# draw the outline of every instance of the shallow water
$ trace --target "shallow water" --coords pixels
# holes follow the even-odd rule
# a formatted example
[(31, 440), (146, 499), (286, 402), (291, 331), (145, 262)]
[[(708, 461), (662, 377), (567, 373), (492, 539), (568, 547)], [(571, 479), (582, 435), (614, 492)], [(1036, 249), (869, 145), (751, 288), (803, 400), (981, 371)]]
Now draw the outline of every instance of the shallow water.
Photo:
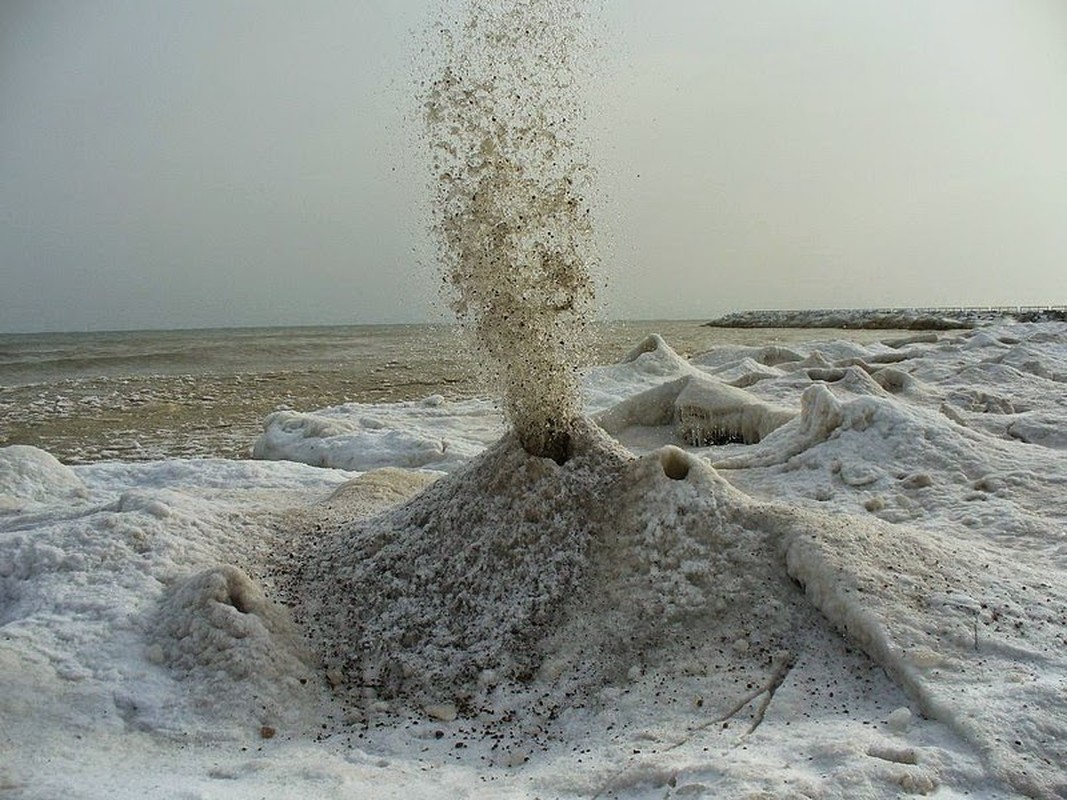
[[(418, 399), (437, 393), (453, 399), (488, 395), (465, 338), (453, 327), (442, 325), (398, 325), (49, 334), (0, 336), (0, 446), (25, 443), (46, 449), (68, 464), (110, 460), (147, 460), (171, 457), (247, 457), (267, 414), (282, 407), (305, 411), (350, 402), (379, 403)], [(599, 364), (618, 361), (650, 333), (659, 333), (682, 355), (689, 356), (722, 344), (786, 343), (843, 337), (860, 343), (895, 338), (902, 332), (884, 331), (785, 329), (739, 330), (701, 327), (700, 321), (610, 321), (596, 325), (592, 359)]]

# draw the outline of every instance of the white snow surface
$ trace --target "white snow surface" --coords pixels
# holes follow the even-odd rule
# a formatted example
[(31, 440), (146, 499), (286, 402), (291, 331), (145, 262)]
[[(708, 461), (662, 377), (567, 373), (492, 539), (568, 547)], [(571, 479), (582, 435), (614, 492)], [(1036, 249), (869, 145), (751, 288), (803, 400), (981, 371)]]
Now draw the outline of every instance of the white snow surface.
[(197, 460), (67, 467), (34, 447), (0, 448), (0, 796), (24, 798), (481, 797), (937, 798), (1067, 798), (1067, 324), (1035, 322), (865, 346), (842, 341), (713, 351), (685, 361), (654, 336), (621, 362), (585, 374), (586, 421), (565, 464), (528, 457), (503, 430), (493, 403), (442, 400), (273, 414), (256, 448), (259, 461)]
[(352, 403), (308, 413), (285, 410), (274, 412), (266, 418), (264, 432), (253, 446), (253, 458), (299, 461), (317, 466), (363, 471), (390, 466), (450, 471), (484, 449), (504, 432), (503, 419), (496, 404), (486, 400), (448, 401), (435, 394), (421, 401), (376, 405)]

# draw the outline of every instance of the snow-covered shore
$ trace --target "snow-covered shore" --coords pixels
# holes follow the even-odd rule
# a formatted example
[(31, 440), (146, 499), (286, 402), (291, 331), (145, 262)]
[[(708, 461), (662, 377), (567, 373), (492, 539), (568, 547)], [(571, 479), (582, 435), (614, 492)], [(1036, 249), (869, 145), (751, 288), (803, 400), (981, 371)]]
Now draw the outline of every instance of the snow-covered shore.
[(722, 347), (687, 361), (654, 336), (618, 364), (591, 369), (583, 378), (587, 411), (597, 423), (564, 466), (527, 457), (508, 443), (493, 405), (444, 401), (345, 407), (270, 417), (256, 451), (276, 461), (199, 460), (64, 466), (33, 447), (0, 448), (0, 793), (14, 797), (814, 797), (1062, 797), (1067, 790), (1067, 523), (1067, 324), (1008, 324), (866, 346), (833, 340), (792, 347)]

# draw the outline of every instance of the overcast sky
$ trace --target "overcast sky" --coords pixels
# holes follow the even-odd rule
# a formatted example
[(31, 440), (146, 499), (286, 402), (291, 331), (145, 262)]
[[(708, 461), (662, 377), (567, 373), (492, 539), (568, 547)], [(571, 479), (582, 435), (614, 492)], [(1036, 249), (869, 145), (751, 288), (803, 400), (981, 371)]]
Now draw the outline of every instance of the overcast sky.
[[(591, 159), (599, 172), (598, 226), (604, 262), (606, 317), (703, 318), (743, 308), (1067, 303), (1067, 4), (1059, 0), (602, 0), (594, 26), (602, 48), (590, 108)], [(436, 318), (436, 278), (425, 231), (427, 195), (417, 133), (413, 68), (438, 2), (408, 0), (115, 2), (7, 1), (0, 5), (0, 331), (415, 321)]]

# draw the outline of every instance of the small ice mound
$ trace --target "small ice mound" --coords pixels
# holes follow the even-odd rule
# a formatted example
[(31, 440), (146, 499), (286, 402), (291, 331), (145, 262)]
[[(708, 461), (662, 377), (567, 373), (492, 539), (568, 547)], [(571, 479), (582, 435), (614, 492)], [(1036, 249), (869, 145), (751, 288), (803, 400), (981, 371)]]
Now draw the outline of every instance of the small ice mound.
[(855, 395), (884, 396), (888, 393), (867, 370), (858, 365), (844, 368), (837, 367), (821, 368), (810, 368), (805, 371), (812, 381), (819, 381), (827, 383), (834, 383), (836, 387)]
[(230, 714), (264, 724), (296, 720), (302, 708), (301, 698), (310, 700), (314, 685), (309, 656), (286, 610), (268, 599), (259, 585), (235, 566), (220, 566), (197, 574), (172, 587), (163, 597), (155, 617), (147, 657), (172, 669), (189, 687), (195, 703), (202, 708), (224, 706)]
[(781, 377), (782, 372), (775, 368), (764, 366), (750, 357), (745, 357), (739, 361), (716, 367), (705, 368), (707, 372), (725, 383), (738, 388), (746, 388), (764, 380), (771, 380)]
[(1055, 348), (1045, 347), (1029, 342), (1023, 342), (1012, 347), (1005, 353), (988, 360), (1015, 368), (1022, 372), (1057, 383), (1067, 382), (1067, 359)]
[(871, 373), (872, 378), (887, 392), (891, 394), (899, 394), (917, 391), (919, 386), (919, 381), (911, 375), (900, 370), (890, 367), (885, 367)]
[(800, 414), (774, 431), (753, 450), (715, 462), (717, 468), (744, 468), (780, 464), (816, 445), (827, 440), (844, 421), (845, 415), (842, 404), (824, 384), (817, 383), (808, 387), (801, 396), (801, 407)]
[(596, 422), (610, 434), (618, 436), (631, 427), (673, 426), (674, 434), (679, 440), (691, 446), (702, 447), (734, 443), (753, 444), (795, 417), (794, 411), (768, 403), (743, 390), (712, 379), (689, 375), (661, 385), (625, 400), (596, 416)]
[(647, 374), (674, 375), (690, 371), (690, 366), (688, 362), (674, 351), (659, 334), (651, 334), (621, 360), (621, 364), (631, 364)]
[(391, 467), (387, 467), (365, 473), (344, 483), (334, 490), (325, 503), (327, 509), (339, 508), (344, 510), (350, 519), (376, 513), (405, 500), (437, 479), (436, 474)]
[(964, 350), (969, 350), (987, 348), (992, 348), (1000, 350), (1006, 349), (1006, 345), (1001, 342), (995, 335), (989, 332), (980, 330), (965, 335), (962, 340), (962, 346)]
[(317, 466), (363, 471), (389, 466), (450, 470), (480, 452), (502, 433), (500, 414), (488, 401), (475, 400), (452, 403), (431, 396), (421, 401), (397, 403), (387, 408), (354, 403), (307, 413), (280, 411), (271, 414), (264, 420), (264, 431), (254, 444), (253, 458), (267, 460), (290, 460)]
[(0, 449), (0, 510), (17, 510), (29, 505), (87, 497), (86, 487), (70, 468), (64, 465), (48, 452), (35, 447), (23, 445), (11, 445)]
[(802, 368), (809, 371), (813, 369), (817, 370), (822, 369), (829, 369), (833, 367), (833, 362), (828, 358), (819, 350), (813, 350), (808, 356), (801, 361), (791, 364), (791, 368)]
[(1025, 443), (1038, 445), (1049, 448), (1062, 450), (1067, 449), (1067, 431), (1064, 430), (1062, 417), (1044, 412), (1035, 411), (1017, 415), (1007, 426), (1007, 435), (1014, 439)]
[(939, 341), (940, 337), (936, 332), (930, 331), (909, 336), (892, 339), (883, 340), (884, 345), (893, 349), (897, 349), (916, 344), (935, 344)]
[(669, 347), (660, 336), (654, 334), (648, 337), (623, 360), (614, 364), (592, 367), (584, 373), (582, 381), (583, 407), (588, 415), (600, 413), (637, 394), (660, 386), (669, 381), (702, 373)]
[(770, 345), (760, 348), (755, 358), (761, 364), (772, 367), (791, 362), (801, 361), (803, 356), (795, 351), (788, 348), (776, 345)]
[(1025, 410), (1017, 406), (1011, 398), (995, 393), (969, 387), (953, 389), (946, 398), (946, 404), (970, 412), (976, 413), (1002, 415), (1009, 415)]
[(762, 367), (778, 367), (802, 361), (805, 355), (792, 349), (777, 345), (755, 346), (729, 345), (720, 345), (700, 354), (694, 355), (690, 363), (702, 369), (711, 371), (734, 364), (744, 359), (749, 359)]

